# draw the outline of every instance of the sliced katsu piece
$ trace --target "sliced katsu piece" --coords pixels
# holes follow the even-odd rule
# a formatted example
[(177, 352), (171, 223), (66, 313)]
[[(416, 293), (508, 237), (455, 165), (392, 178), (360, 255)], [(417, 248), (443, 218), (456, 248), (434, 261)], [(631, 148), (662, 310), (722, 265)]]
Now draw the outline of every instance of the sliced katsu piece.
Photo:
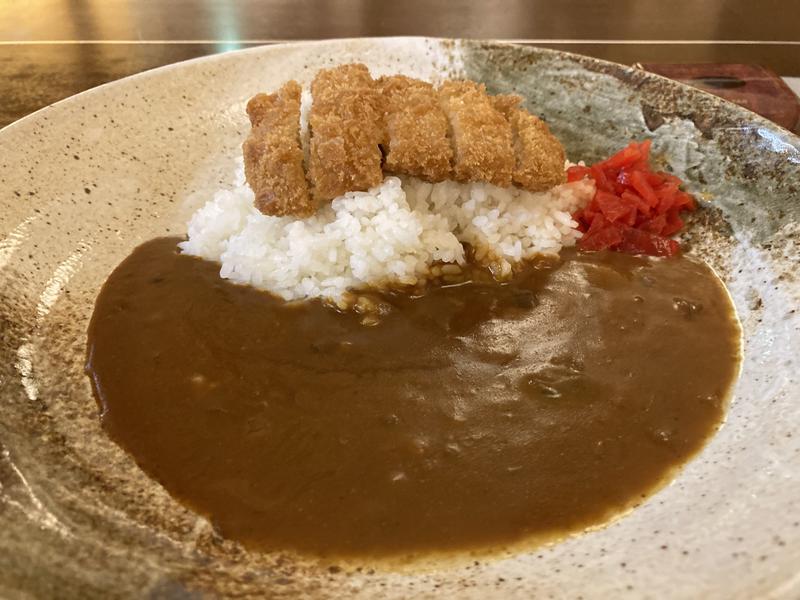
[(314, 199), (318, 202), (324, 202), (351, 191), (363, 191), (379, 184), (383, 181), (381, 144), (384, 134), (380, 93), (366, 66), (359, 64), (350, 64), (319, 71), (311, 85), (313, 101), (309, 116), (310, 134), (310, 148), (308, 174)]
[(384, 169), (390, 173), (411, 175), (430, 182), (438, 182), (450, 178), (453, 153), (448, 134), (448, 120), (439, 103), (439, 95), (430, 83), (400, 75), (379, 78), (378, 84), (384, 103), (386, 135), (384, 146), (386, 155)]
[(507, 118), (512, 128), (516, 160), (513, 175), (513, 183), (530, 191), (545, 191), (566, 181), (565, 164), (565, 152), (560, 142), (550, 131), (547, 125), (540, 119), (519, 106), (522, 100), (518, 95), (499, 95), (492, 98), (494, 105)]
[(449, 121), (450, 135), (454, 152), (453, 177), (460, 181), (486, 181), (502, 187), (511, 186), (515, 161), (511, 126), (507, 120), (494, 106), (483, 85), (468, 81), (459, 81), (451, 80), (442, 84), (438, 91), (440, 104)]
[(264, 214), (274, 216), (296, 215), (307, 216), (316, 211), (316, 205), (311, 196), (305, 174), (303, 162), (304, 157), (299, 135), (299, 126), (301, 87), (296, 81), (289, 81), (274, 94), (259, 94), (250, 99), (247, 105), (247, 111), (251, 124), (251, 132), (243, 144), (246, 180), (255, 193), (255, 206)]

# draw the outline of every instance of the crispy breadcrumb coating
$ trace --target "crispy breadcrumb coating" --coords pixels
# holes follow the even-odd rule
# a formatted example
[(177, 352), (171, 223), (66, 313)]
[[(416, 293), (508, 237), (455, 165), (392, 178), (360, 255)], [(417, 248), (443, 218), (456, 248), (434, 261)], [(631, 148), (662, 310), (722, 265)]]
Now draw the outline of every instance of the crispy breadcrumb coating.
[(319, 71), (312, 83), (311, 90), (313, 101), (309, 117), (310, 131), (310, 151), (308, 169), (314, 199), (319, 202), (329, 201), (349, 191), (363, 191), (379, 184), (383, 181), (381, 143), (384, 137), (381, 98), (367, 67), (361, 64), (350, 64)]
[(440, 106), (437, 92), (430, 83), (400, 75), (379, 78), (378, 86), (384, 100), (386, 135), (384, 146), (386, 154), (384, 169), (390, 173), (411, 175), (430, 182), (438, 182), (449, 178), (451, 174), (452, 149), (448, 136), (448, 120)]
[(499, 95), (492, 98), (495, 107), (505, 115), (512, 127), (514, 142), (515, 164), (512, 183), (530, 191), (545, 191), (566, 181), (565, 164), (565, 151), (558, 139), (551, 133), (547, 125), (540, 119), (519, 106), (522, 100), (518, 95)]
[(493, 105), (483, 85), (470, 81), (457, 81), (451, 80), (443, 83), (439, 89), (440, 103), (449, 120), (450, 134), (454, 152), (454, 179), (461, 181), (486, 181), (502, 187), (510, 187), (515, 163), (511, 125)]
[(262, 213), (273, 216), (294, 215), (311, 215), (317, 208), (311, 197), (305, 175), (299, 133), (299, 123), (301, 87), (296, 81), (289, 81), (275, 94), (258, 94), (249, 100), (247, 110), (251, 123), (251, 131), (243, 146), (246, 179), (255, 194), (255, 205)]

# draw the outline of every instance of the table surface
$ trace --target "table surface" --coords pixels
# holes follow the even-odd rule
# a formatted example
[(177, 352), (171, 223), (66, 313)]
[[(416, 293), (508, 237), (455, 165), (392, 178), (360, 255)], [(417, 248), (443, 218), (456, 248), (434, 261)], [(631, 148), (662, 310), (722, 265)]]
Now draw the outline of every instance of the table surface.
[(5, 0), (0, 3), (0, 79), (3, 85), (0, 119), (1, 127), (41, 107), (91, 87), (150, 68), (203, 55), (280, 41), (342, 37), (410, 35), (503, 39), (567, 50), (629, 64), (637, 62), (718, 62), (763, 64), (783, 76), (800, 77), (800, 3), (793, 0), (408, 0), (394, 2), (372, 0)]

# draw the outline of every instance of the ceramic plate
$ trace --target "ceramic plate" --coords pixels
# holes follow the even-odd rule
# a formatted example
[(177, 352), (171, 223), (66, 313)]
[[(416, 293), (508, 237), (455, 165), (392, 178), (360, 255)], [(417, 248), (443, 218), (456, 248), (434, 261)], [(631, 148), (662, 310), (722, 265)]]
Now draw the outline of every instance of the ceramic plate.
[[(0, 132), (0, 544), (0, 597), (64, 598), (246, 596), (363, 597), (574, 598), (796, 598), (800, 593), (800, 313), (800, 256), (800, 139), (754, 114), (706, 94), (632, 68), (553, 51), (491, 43), (404, 38), (347, 40), (263, 47), (191, 61), (151, 71), (94, 89), (33, 114)], [(518, 92), (548, 121), (573, 160), (596, 160), (625, 145), (631, 138), (653, 138), (655, 152), (686, 180), (705, 206), (692, 225), (686, 246), (712, 263), (728, 285), (743, 324), (745, 359), (725, 426), (673, 482), (631, 513), (603, 529), (518, 555), (391, 573), (369, 564), (351, 568), (275, 554), (255, 554), (217, 536), (207, 522), (178, 504), (103, 433), (84, 368), (85, 332), (96, 294), (109, 272), (138, 244), (152, 237), (184, 232), (186, 217), (220, 185), (228, 185), (247, 125), (243, 105), (254, 92), (271, 90), (290, 77), (307, 83), (319, 67), (360, 60), (378, 74), (401, 72), (424, 78), (463, 76), (485, 82), (491, 92)]]

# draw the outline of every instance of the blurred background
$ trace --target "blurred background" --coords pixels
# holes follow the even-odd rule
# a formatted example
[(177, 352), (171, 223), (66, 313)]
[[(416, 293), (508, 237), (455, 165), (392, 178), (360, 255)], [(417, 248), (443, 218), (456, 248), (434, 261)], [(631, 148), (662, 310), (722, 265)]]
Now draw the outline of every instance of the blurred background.
[[(479, 0), (409, 0), (396, 2), (355, 0), (0, 0), (0, 79), (3, 89), (0, 117), (1, 127), (43, 106), (93, 86), (154, 67), (194, 57), (274, 42), (342, 37), (410, 35), (501, 39), (572, 51), (627, 64), (643, 63), (646, 68), (709, 88), (763, 113), (772, 109), (792, 129), (796, 123), (797, 101), (788, 88), (800, 89), (800, 2), (789, 0)], [(769, 70), (740, 67), (682, 69), (674, 63), (760, 65), (784, 78), (773, 81)]]

